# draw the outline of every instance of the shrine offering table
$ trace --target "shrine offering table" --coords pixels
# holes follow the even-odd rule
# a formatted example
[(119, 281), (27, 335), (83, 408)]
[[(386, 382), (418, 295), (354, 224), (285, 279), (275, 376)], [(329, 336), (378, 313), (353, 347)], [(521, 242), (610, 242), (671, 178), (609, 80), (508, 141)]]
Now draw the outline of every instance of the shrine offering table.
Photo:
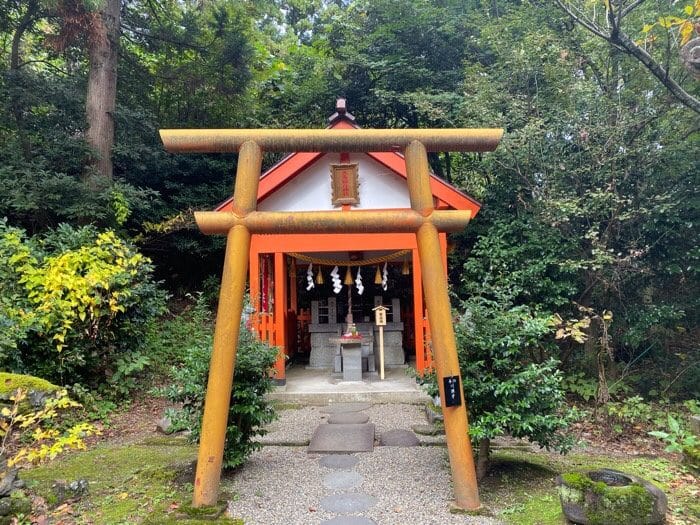
[(360, 337), (339, 337), (335, 338), (330, 338), (329, 342), (340, 345), (343, 379), (345, 381), (362, 381), (362, 347), (363, 339)]

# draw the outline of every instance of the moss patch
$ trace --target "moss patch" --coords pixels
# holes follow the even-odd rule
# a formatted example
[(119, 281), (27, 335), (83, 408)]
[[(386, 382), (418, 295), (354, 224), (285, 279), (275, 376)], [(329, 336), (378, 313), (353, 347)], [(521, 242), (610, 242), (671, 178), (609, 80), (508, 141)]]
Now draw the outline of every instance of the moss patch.
[(669, 511), (673, 518), (674, 525), (697, 525), (700, 521), (700, 504), (696, 502), (695, 486), (691, 483), (678, 485), (677, 480), (689, 476), (684, 466), (666, 459), (642, 457), (616, 457), (600, 454), (574, 453), (563, 455), (510, 449), (495, 451), (489, 475), (480, 484), (481, 502), (493, 509), (498, 518), (509, 524), (518, 525), (565, 525), (565, 521), (554, 481), (557, 475), (573, 470), (586, 471), (608, 468), (619, 470), (642, 477), (655, 483), (666, 492), (669, 500)]
[(0, 396), (4, 397), (9, 396), (19, 388), (29, 391), (45, 392), (49, 393), (59, 390), (59, 387), (43, 379), (28, 375), (15, 374), (4, 372), (0, 372)]
[(58, 479), (70, 481), (83, 478), (89, 481), (89, 495), (75, 504), (73, 509), (87, 522), (110, 524), (139, 522), (147, 516), (155, 512), (164, 517), (173, 503), (191, 498), (191, 488), (176, 485), (174, 481), (181, 465), (192, 461), (197, 453), (194, 446), (185, 445), (156, 447), (139, 445), (121, 446), (101, 445), (89, 451), (71, 455), (48, 465), (23, 472), (22, 477), (33, 491), (45, 497), (51, 493), (51, 484)]

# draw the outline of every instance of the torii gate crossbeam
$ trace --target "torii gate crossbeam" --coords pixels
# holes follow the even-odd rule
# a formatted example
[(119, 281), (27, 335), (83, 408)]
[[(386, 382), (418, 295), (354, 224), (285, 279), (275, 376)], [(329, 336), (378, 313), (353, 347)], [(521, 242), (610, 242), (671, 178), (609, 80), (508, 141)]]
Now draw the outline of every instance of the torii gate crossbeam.
[[(471, 217), (468, 211), (434, 211), (427, 151), (490, 151), (496, 148), (504, 131), (498, 129), (420, 129), (287, 130), (234, 129), (230, 130), (161, 130), (161, 139), (169, 152), (239, 152), (238, 164), (231, 212), (195, 212), (197, 224), (203, 233), (227, 234), (227, 240), (194, 487), (193, 506), (197, 507), (217, 504), (225, 437), (247, 273), (251, 233), (272, 233), (415, 232), (420, 260), (423, 285), (432, 339), (434, 360), (443, 407), (445, 430), (457, 506), (473, 510), (480, 506), (465, 404), (446, 407), (443, 378), (457, 376), (461, 390), (461, 379), (451, 315), (447, 279), (440, 254), (439, 231), (454, 231), (465, 227)], [(327, 212), (256, 212), (258, 184), (261, 172), (263, 150), (272, 151), (364, 152), (401, 150), (405, 156), (411, 210)]]

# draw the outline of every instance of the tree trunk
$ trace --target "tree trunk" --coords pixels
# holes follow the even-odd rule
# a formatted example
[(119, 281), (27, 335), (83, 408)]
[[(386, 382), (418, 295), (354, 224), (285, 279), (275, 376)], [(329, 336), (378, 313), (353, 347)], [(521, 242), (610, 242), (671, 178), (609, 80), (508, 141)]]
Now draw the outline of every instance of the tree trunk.
[(482, 438), (479, 442), (479, 448), (476, 469), (477, 480), (483, 480), (487, 473), (489, 465), (490, 451), (490, 439), (486, 438)]
[(111, 154), (114, 141), (114, 113), (116, 101), (117, 70), (120, 18), (120, 0), (105, 0), (103, 8), (99, 12), (98, 25), (95, 29), (95, 36), (88, 46), (89, 60), (89, 72), (86, 101), (87, 131), (87, 141), (94, 153), (85, 171), (83, 180), (89, 188), (95, 190), (110, 184), (113, 176), (113, 168)]
[(29, 160), (31, 156), (31, 144), (24, 126), (24, 114), (25, 108), (22, 99), (20, 86), (24, 83), (20, 69), (20, 50), (22, 39), (25, 33), (34, 25), (38, 11), (38, 5), (36, 0), (30, 0), (27, 4), (26, 10), (19, 23), (12, 38), (10, 58), (10, 67), (9, 76), (11, 84), (15, 84), (15, 88), (11, 90), (11, 107), (17, 128), (17, 132), (21, 149), (25, 160)]

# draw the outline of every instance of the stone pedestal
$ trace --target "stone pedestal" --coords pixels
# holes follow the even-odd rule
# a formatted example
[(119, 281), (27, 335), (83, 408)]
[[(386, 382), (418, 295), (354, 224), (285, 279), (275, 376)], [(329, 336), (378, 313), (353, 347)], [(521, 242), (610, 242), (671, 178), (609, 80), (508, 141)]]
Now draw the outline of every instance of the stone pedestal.
[[(388, 323), (384, 328), (384, 359), (385, 367), (390, 366), (399, 366), (405, 364), (405, 356), (403, 346), (403, 323)], [(379, 358), (379, 340), (378, 327), (374, 326), (374, 353), (377, 363)]]
[(360, 343), (343, 343), (341, 346), (343, 377), (343, 381), (362, 381), (362, 351)]

